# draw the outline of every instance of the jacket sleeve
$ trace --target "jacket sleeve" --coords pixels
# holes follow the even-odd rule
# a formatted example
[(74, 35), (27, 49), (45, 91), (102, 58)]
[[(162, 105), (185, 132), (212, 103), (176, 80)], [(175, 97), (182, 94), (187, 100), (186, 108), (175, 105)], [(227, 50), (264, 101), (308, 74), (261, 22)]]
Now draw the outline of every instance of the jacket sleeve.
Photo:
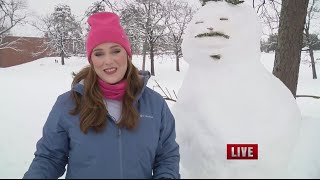
[(28, 170), (24, 175), (23, 179), (57, 179), (63, 175), (65, 171), (65, 167), (67, 163), (68, 159), (68, 138), (67, 133), (62, 126), (60, 121), (62, 112), (63, 103), (58, 99), (52, 109), (43, 128), (43, 134), (41, 138), (36, 145), (36, 151), (34, 154), (35, 156)]
[(179, 146), (176, 141), (175, 120), (168, 106), (164, 100), (162, 111), (162, 119), (160, 131), (160, 137), (157, 149), (156, 154), (153, 170), (153, 179), (159, 179), (163, 178), (166, 179), (180, 179), (179, 167), (180, 159)]

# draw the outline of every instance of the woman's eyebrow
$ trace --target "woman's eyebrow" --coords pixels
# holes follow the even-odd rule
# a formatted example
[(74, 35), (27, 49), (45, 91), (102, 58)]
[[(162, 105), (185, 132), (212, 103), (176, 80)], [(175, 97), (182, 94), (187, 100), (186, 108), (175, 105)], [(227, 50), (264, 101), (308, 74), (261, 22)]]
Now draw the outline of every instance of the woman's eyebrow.
[(98, 51), (102, 51), (102, 49), (94, 49), (93, 52)]
[(109, 48), (112, 49), (110, 48), (121, 47), (118, 45), (114, 45)]
[[(103, 49), (99, 48), (98, 49), (94, 49), (93, 52), (99, 51), (103, 51)], [(118, 45), (114, 45), (110, 47), (110, 49), (118, 47), (121, 47)]]

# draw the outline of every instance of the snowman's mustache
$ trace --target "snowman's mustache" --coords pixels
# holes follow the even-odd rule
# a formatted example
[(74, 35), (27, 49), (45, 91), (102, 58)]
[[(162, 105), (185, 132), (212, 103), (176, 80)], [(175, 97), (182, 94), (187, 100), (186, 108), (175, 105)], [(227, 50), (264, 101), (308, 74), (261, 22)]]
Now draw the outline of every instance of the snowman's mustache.
[(208, 37), (219, 36), (223, 37), (227, 39), (229, 39), (229, 36), (221, 32), (215, 31), (216, 32), (203, 33), (196, 35), (195, 38), (204, 37)]
[(221, 55), (220, 54), (216, 54), (215, 55), (211, 55), (209, 56), (215, 60), (217, 60), (221, 59)]

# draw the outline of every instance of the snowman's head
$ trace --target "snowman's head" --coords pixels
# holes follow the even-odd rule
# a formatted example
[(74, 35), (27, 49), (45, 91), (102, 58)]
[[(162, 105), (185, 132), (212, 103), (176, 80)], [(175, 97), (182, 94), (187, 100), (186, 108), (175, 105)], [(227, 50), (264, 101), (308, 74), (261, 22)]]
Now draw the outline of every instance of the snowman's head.
[(226, 60), (231, 61), (229, 60), (235, 61), (250, 58), (260, 58), (260, 40), (262, 33), (262, 29), (260, 21), (254, 9), (248, 5), (244, 3), (236, 5), (231, 4), (224, 1), (214, 2), (211, 1), (206, 3), (193, 17), (187, 28), (183, 37), (182, 48), (182, 52), (185, 60), (190, 64), (197, 64), (201, 61), (208, 61), (208, 63), (222, 62)]

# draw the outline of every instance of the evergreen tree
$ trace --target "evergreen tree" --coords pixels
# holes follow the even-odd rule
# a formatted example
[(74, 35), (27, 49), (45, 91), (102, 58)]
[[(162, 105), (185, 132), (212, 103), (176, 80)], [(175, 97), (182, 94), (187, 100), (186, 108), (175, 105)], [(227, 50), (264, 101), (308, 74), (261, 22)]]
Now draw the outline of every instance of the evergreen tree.
[(67, 5), (60, 4), (54, 7), (54, 11), (48, 18), (46, 23), (47, 25), (47, 31), (46, 33), (48, 40), (47, 44), (54, 50), (53, 54), (61, 56), (61, 62), (64, 66), (64, 57), (81, 52), (83, 48), (82, 36), (82, 32), (80, 24), (75, 20), (75, 16), (71, 12), (71, 8)]

